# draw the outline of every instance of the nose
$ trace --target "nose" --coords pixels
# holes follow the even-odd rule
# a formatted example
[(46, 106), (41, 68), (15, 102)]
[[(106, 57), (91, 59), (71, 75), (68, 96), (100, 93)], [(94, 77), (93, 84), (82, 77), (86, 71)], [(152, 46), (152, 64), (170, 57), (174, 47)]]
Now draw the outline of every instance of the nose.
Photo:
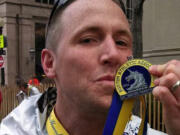
[(102, 44), (100, 59), (100, 63), (104, 65), (115, 66), (117, 66), (119, 64), (120, 60), (120, 52), (115, 43), (115, 42), (112, 37), (108, 37)]

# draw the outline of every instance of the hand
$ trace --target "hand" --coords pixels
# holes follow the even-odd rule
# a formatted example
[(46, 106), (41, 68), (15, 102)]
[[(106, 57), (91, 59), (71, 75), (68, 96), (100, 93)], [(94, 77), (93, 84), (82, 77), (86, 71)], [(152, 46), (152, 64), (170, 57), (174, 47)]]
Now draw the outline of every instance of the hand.
[(180, 61), (178, 60), (172, 60), (163, 65), (155, 65), (151, 66), (149, 70), (152, 75), (157, 76), (157, 78), (154, 82), (156, 86), (153, 90), (153, 94), (155, 97), (157, 99), (162, 103), (163, 107), (163, 117), (167, 131), (169, 134), (170, 135), (180, 135), (180, 126), (179, 128), (180, 122), (180, 86), (175, 89), (173, 92), (172, 87), (179, 79), (180, 81)]

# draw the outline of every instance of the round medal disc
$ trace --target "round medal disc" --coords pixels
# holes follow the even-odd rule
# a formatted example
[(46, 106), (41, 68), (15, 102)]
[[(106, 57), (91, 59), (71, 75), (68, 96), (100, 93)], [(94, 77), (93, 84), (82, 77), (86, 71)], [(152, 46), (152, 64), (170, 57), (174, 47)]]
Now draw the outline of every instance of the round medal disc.
[(122, 99), (133, 97), (145, 94), (151, 92), (154, 86), (154, 77), (150, 74), (148, 70), (151, 65), (148, 61), (141, 59), (133, 59), (128, 61), (119, 68), (116, 74), (115, 79), (115, 86), (117, 91), (121, 98)]

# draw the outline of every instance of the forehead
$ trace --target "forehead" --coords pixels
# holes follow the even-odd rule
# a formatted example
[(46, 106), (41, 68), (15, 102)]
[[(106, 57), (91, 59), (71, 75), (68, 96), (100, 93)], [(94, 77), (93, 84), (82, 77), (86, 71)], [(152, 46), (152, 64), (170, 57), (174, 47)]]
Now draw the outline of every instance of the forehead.
[[(125, 15), (124, 14), (119, 5), (117, 5), (114, 1), (110, 0), (76, 0), (65, 9), (61, 17), (61, 25), (63, 25), (62, 29), (63, 28), (69, 28), (65, 31), (70, 32), (68, 29), (71, 30), (75, 28), (84, 27), (84, 25), (99, 25), (103, 26), (103, 24), (106, 25), (110, 25), (114, 24), (117, 25), (123, 29), (127, 29), (126, 30), (130, 35), (129, 25)], [(111, 23), (108, 24), (109, 21), (107, 20), (111, 20)]]
[(97, 9), (101, 9), (103, 8), (107, 10), (121, 10), (120, 5), (116, 4), (118, 3), (117, 0), (75, 0), (66, 8), (66, 12), (71, 11), (69, 10), (78, 11), (88, 10), (92, 9), (90, 10)]

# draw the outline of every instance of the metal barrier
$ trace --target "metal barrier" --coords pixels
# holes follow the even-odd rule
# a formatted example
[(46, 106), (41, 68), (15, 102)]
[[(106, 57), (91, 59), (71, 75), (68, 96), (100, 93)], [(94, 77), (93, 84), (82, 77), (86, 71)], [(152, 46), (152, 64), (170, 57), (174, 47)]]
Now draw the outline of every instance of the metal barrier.
[(18, 91), (18, 90), (17, 86), (11, 86), (13, 87), (5, 86), (0, 88), (2, 92), (2, 95), (3, 99), (1, 104), (0, 113), (0, 122), (2, 118), (6, 116), (9, 112), (11, 112), (13, 108), (15, 108), (18, 104), (17, 100), (16, 99), (16, 95)]
[[(0, 111), (0, 121), (9, 113), (18, 105), (18, 101), (16, 97), (17, 93), (19, 92), (19, 88), (15, 85), (13, 86), (6, 86), (0, 87), (0, 89), (2, 92), (3, 102), (2, 100)], [(55, 87), (55, 84), (53, 83), (48, 83), (41, 85), (37, 86), (37, 87), (41, 93), (42, 92), (45, 91), (47, 88), (53, 86), (51, 87)]]
[[(162, 112), (163, 114), (162, 109), (162, 104), (154, 98), (152, 94), (149, 94), (145, 95), (145, 96), (147, 108), (148, 122), (151, 128), (164, 132), (166, 132), (165, 125), (163, 121)], [(140, 116), (142, 116), (143, 108), (142, 109), (142, 104), (140, 104)]]

